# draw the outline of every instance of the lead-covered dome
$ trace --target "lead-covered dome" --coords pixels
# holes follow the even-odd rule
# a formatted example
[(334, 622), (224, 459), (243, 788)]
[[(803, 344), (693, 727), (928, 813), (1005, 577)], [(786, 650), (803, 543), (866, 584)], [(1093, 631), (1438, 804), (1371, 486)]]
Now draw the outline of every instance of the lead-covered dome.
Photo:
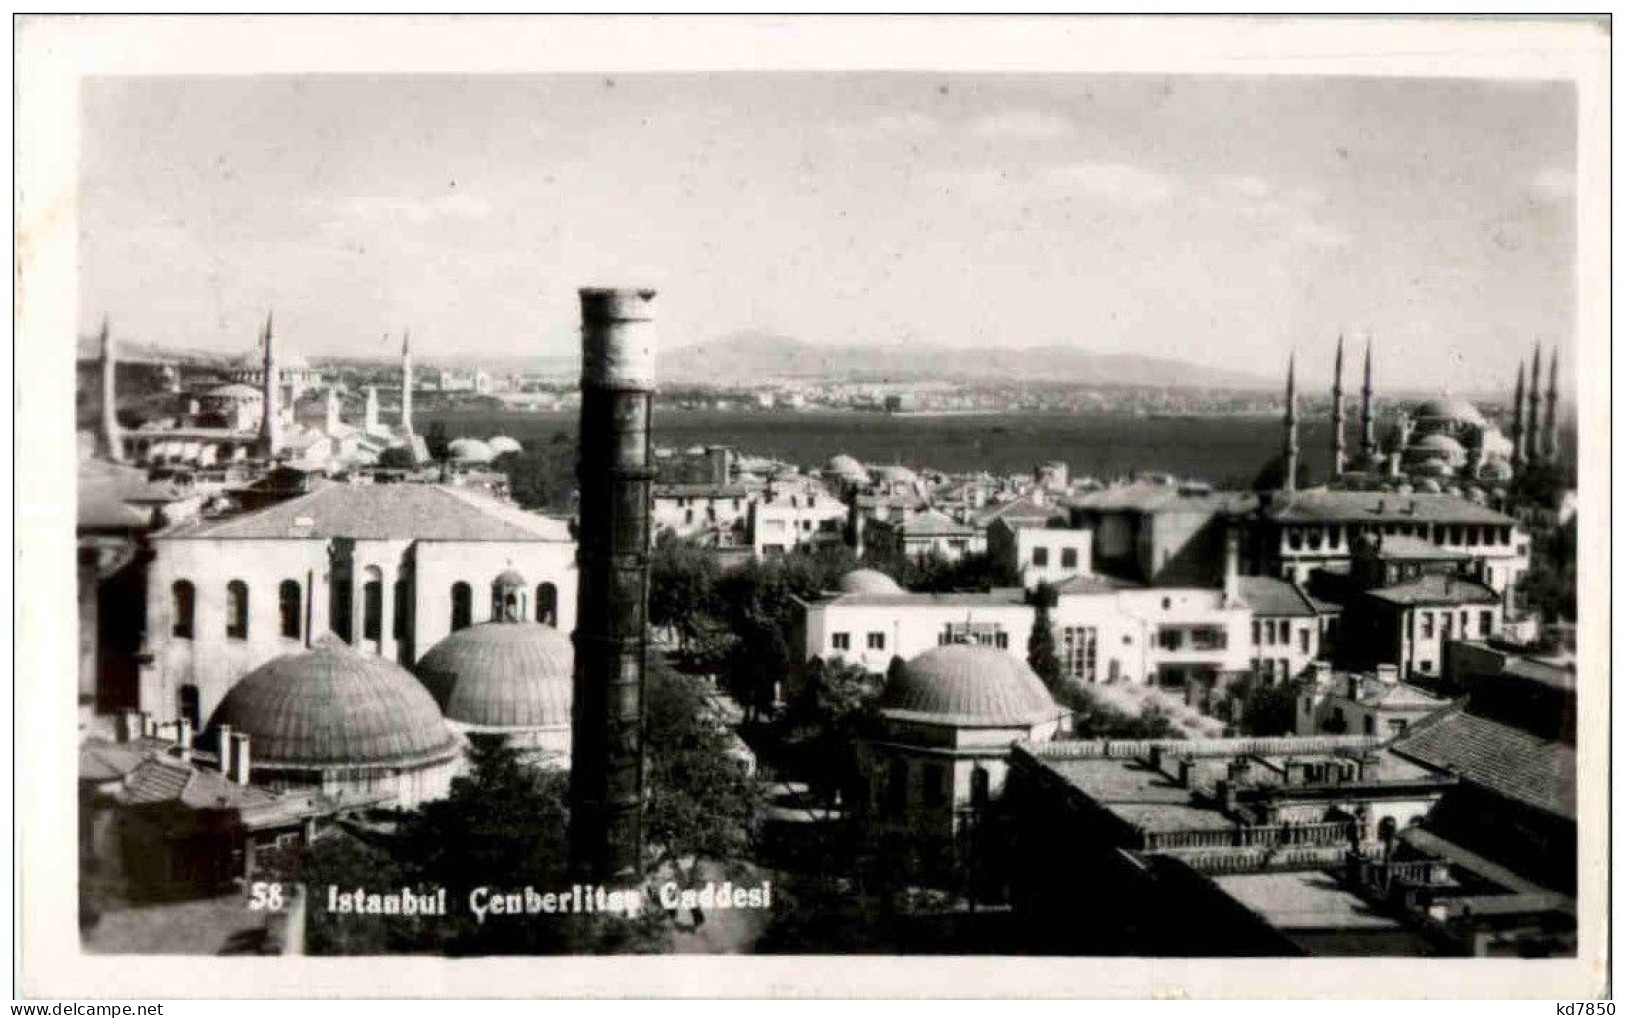
[(892, 577), (877, 570), (864, 568), (853, 570), (843, 575), (838, 582), (838, 588), (841, 593), (852, 594), (894, 594), (903, 593), (902, 589)]
[(496, 455), (488, 444), (478, 439), (470, 438), (459, 438), (450, 442), (447, 448), (449, 457), (454, 461), (476, 463), (490, 463)]
[(888, 679), (875, 705), (883, 715), (901, 720), (974, 727), (1027, 726), (1056, 718), (1063, 713), (1032, 668), (1005, 651), (977, 645), (950, 645), (933, 648), (908, 661)]
[(486, 444), (493, 453), (499, 456), (505, 454), (522, 452), (522, 446), (517, 440), (505, 435), (496, 435), (487, 440)]
[(553, 627), (535, 623), (491, 622), (459, 630), (444, 638), (419, 659), (415, 672), (448, 720), (461, 724), (489, 728), (527, 728), (568, 727), (571, 721), (573, 646), (568, 636)]
[(328, 636), (311, 650), (278, 657), (248, 673), (230, 690), (212, 715), (208, 727), (214, 731), (225, 725), (250, 737), (251, 766), (257, 769), (381, 766), (406, 767), (451, 757), (456, 751), (455, 739), (435, 701), (411, 673), (381, 657), (360, 655), (336, 637)]
[(1424, 421), (1441, 420), (1481, 428), (1485, 427), (1487, 422), (1482, 413), (1471, 403), (1465, 399), (1444, 397), (1438, 397), (1423, 402), (1416, 410), (1415, 417)]
[(853, 479), (861, 481), (867, 480), (868, 474), (860, 462), (848, 454), (837, 454), (828, 461), (825, 467), (826, 472), (847, 479)]

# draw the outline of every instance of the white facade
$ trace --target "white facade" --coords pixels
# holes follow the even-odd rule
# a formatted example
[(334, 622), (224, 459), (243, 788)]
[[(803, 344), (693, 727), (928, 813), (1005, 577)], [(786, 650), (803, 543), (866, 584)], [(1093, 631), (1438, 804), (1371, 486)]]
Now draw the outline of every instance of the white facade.
[(669, 530), (681, 537), (693, 536), (713, 528), (728, 530), (745, 524), (748, 519), (753, 498), (745, 488), (734, 485), (670, 485), (657, 487), (651, 500), (653, 531)]
[(849, 514), (847, 506), (817, 483), (804, 482), (789, 490), (772, 490), (751, 502), (749, 510), (749, 532), (754, 554), (759, 558), (787, 552), (799, 546), (843, 542)]
[(951, 642), (975, 643), (1006, 650), (1024, 662), (1034, 611), (1017, 596), (903, 594), (895, 595), (846, 595), (804, 606), (802, 632), (798, 635), (804, 661), (817, 657), (829, 662), (837, 660), (860, 665), (874, 674), (884, 674), (896, 655), (908, 660), (929, 649)]

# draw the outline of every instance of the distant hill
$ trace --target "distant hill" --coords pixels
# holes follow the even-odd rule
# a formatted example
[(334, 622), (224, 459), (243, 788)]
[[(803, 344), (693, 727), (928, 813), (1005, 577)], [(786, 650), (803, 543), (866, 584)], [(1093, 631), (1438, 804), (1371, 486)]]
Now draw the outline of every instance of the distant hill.
[(940, 381), (1013, 382), (1055, 382), (1109, 386), (1277, 389), (1280, 379), (1196, 365), (1189, 362), (1130, 354), (1104, 354), (1058, 345), (1017, 348), (968, 348), (911, 344), (904, 346), (873, 344), (838, 346), (817, 345), (779, 334), (751, 331), (734, 333), (709, 342), (660, 352), (659, 376), (665, 383), (748, 383), (780, 378), (904, 382)]

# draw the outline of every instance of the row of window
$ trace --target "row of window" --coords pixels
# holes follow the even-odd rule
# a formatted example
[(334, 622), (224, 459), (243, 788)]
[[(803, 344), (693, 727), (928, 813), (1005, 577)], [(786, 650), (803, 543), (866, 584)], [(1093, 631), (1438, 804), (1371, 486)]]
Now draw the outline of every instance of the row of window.
[[(1277, 620), (1265, 619), (1252, 622), (1252, 642), (1254, 646), (1291, 646), (1291, 622), (1285, 619)], [(1307, 654), (1312, 652), (1310, 627), (1304, 626), (1299, 631), (1299, 648), (1302, 653)]]
[[(303, 586), (290, 578), (278, 584), (279, 636), (290, 639), (301, 639), (305, 629)], [(249, 638), (249, 588), (243, 580), (231, 580), (226, 586), (225, 638), (244, 641)], [(190, 580), (177, 580), (172, 586), (173, 637), (194, 639), (196, 620), (196, 587)], [(362, 585), (362, 639), (380, 641), (382, 629), (382, 579), (370, 579)], [(458, 630), (472, 625), (472, 587), (461, 580), (451, 586), (451, 630)], [(409, 631), (410, 593), (406, 580), (395, 581), (393, 638), (404, 639)], [(538, 585), (535, 595), (535, 620), (546, 625), (557, 626), (557, 589), (552, 583)], [(348, 585), (336, 587), (332, 609), (334, 629), (348, 640), (352, 621)], [(493, 604), (493, 618), (524, 611), (521, 604)], [(510, 603), (517, 596), (510, 592), (504, 595)]]
[[(1078, 564), (1078, 549), (1070, 547), (1060, 549), (1060, 567), (1066, 569), (1076, 568)], [(1047, 567), (1049, 563), (1049, 548), (1044, 546), (1035, 546), (1032, 550), (1032, 566), (1040, 568)]]
[[(920, 763), (920, 805), (927, 807), (939, 807), (949, 802), (953, 794), (953, 774), (950, 765), (934, 762)], [(896, 815), (909, 809), (909, 762), (903, 759), (896, 759), (886, 769), (881, 802), (886, 811)], [(973, 807), (982, 808), (989, 802), (990, 776), (986, 769), (978, 766), (971, 771), (971, 803)]]
[(1199, 651), (1225, 650), (1228, 645), (1228, 633), (1224, 628), (1215, 626), (1162, 626), (1158, 628), (1157, 641), (1158, 645), (1162, 650), (1175, 651), (1187, 649)]
[[(867, 651), (884, 651), (886, 647), (885, 632), (871, 631), (866, 634)], [(851, 651), (851, 634), (844, 632), (836, 632), (831, 635), (831, 645), (834, 650)]]
[[(1509, 546), (1512, 542), (1512, 527), (1508, 525), (1474, 525), (1389, 522), (1381, 524), (1348, 524), (1350, 543), (1364, 533), (1392, 536), (1413, 536), (1442, 545), (1475, 546)], [(1344, 529), (1342, 525), (1324, 526), (1288, 526), (1284, 531), (1288, 547), (1293, 551), (1303, 550), (1318, 551), (1323, 548), (1337, 550), (1343, 547)]]
[[(1429, 640), (1434, 639), (1436, 632), (1439, 638), (1447, 640), (1455, 638), (1459, 618), (1459, 635), (1463, 640), (1473, 636), (1471, 628), (1472, 614), (1469, 610), (1444, 611), (1417, 611), (1416, 615), (1420, 639)], [(1493, 636), (1494, 612), (1490, 609), (1478, 612), (1479, 636)]]

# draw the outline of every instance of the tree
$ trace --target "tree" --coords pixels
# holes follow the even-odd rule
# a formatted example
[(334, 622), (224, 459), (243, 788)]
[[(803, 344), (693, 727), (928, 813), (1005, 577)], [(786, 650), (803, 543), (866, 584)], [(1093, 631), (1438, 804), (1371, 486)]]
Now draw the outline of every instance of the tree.
[(1057, 656), (1052, 621), (1049, 613), (1058, 603), (1058, 595), (1053, 585), (1044, 580), (1038, 584), (1029, 595), (1029, 600), (1035, 609), (1034, 621), (1028, 643), (1028, 664), (1051, 691), (1059, 689), (1063, 680), (1062, 666)]
[(443, 421), (433, 420), (430, 425), (425, 436), (425, 445), (430, 456), (437, 461), (444, 461), (449, 455), (450, 436)]
[(379, 455), (377, 466), (388, 469), (412, 469), (416, 466), (410, 450), (403, 446), (393, 446), (383, 450)]
[(1241, 735), (1251, 736), (1289, 735), (1295, 732), (1297, 721), (1298, 684), (1291, 681), (1271, 683), (1254, 674), (1239, 679), (1231, 685), (1226, 697), (1227, 713)]
[(679, 650), (685, 653), (705, 632), (716, 613), (716, 590), (721, 571), (715, 555), (692, 541), (681, 538), (669, 531), (662, 531), (656, 541), (650, 563), (649, 610), (651, 625), (672, 630), (677, 635)]
[(1063, 684), (1057, 692), (1057, 699), (1073, 713), (1073, 737), (1079, 739), (1131, 739), (1184, 738), (1167, 711), (1152, 703), (1146, 703), (1137, 714), (1130, 714), (1111, 705), (1093, 693), (1085, 683), (1070, 681)]
[(648, 804), (645, 816), (645, 837), (656, 869), (670, 867), (687, 884), (696, 883), (701, 864), (708, 860), (724, 864), (744, 859), (755, 833), (765, 799), (738, 741), (708, 701), (708, 688), (703, 680), (674, 671), (659, 656), (650, 656), (645, 678), (646, 755), (648, 762)]
[(786, 749), (786, 769), (829, 798), (836, 792), (850, 794), (857, 784), (852, 746), (866, 709), (881, 689), (881, 680), (859, 665), (838, 661), (827, 664), (817, 658), (801, 671), (802, 680), (791, 695), (777, 726), (778, 742)]
[(577, 453), (575, 442), (567, 434), (560, 432), (547, 443), (533, 443), (520, 451), (502, 454), (494, 462), (494, 467), (508, 475), (510, 495), (523, 508), (563, 513), (571, 511), (576, 488), (575, 470)]

